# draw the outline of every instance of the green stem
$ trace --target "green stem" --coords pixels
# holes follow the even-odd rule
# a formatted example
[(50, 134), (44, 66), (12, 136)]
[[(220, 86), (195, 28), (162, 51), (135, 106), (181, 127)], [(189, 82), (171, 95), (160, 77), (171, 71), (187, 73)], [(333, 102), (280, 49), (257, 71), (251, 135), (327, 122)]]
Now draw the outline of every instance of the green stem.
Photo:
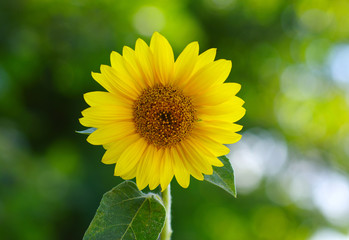
[(171, 238), (172, 233), (171, 222), (171, 196), (170, 183), (167, 188), (163, 191), (162, 196), (163, 202), (165, 206), (166, 212), (166, 218), (164, 227), (161, 234), (161, 240), (170, 240)]

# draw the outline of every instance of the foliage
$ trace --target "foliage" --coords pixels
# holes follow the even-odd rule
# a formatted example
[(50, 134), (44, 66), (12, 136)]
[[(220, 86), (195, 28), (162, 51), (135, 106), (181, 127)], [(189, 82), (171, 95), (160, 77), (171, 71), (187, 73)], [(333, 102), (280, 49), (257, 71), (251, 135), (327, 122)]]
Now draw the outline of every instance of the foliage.
[(214, 167), (214, 170), (212, 175), (205, 175), (205, 180), (215, 185), (220, 187), (229, 193), (236, 197), (236, 190), (234, 176), (234, 172), (229, 161), (229, 159), (224, 156), (219, 157), (219, 158), (222, 162), (224, 165), (224, 167)]
[(129, 181), (125, 181), (105, 194), (95, 216), (85, 234), (84, 239), (86, 240), (101, 239), (134, 239), (157, 240), (163, 227), (166, 213), (160, 198), (154, 194), (144, 194), (139, 191), (135, 183)]

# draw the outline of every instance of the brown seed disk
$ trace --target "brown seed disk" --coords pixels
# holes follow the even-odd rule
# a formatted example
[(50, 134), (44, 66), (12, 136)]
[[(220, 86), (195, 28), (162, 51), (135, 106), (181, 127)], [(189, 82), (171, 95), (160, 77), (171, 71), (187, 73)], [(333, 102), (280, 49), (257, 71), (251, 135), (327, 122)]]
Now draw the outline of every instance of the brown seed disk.
[(182, 91), (170, 86), (157, 85), (153, 87), (145, 89), (134, 104), (134, 111), (133, 113), (136, 131), (150, 143), (159, 148), (164, 147), (170, 147), (175, 145), (184, 139), (189, 134), (193, 127), (196, 117), (194, 108), (190, 98), (183, 95)]

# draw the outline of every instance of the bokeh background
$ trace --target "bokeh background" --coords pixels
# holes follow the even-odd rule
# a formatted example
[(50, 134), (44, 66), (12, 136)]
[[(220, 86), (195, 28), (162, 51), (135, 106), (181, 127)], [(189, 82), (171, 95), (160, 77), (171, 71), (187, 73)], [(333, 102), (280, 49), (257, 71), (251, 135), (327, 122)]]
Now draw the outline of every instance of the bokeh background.
[(190, 41), (198, 40), (202, 51), (212, 47), (218, 48), (218, 58), (231, 59), (234, 66), (228, 80), (242, 84), (240, 95), (246, 102), (247, 115), (238, 123), (244, 125), (242, 141), (231, 146), (230, 158), (235, 169), (238, 194), (237, 199), (208, 183), (192, 180), (189, 189), (183, 189), (173, 180), (173, 240), (224, 240), (279, 239), (340, 240), (349, 239), (349, 4), (348, 0), (192, 0), (135, 1), (117, 0), (13, 0), (0, 2), (0, 239), (13, 240), (81, 239), (99, 204), (102, 194), (122, 181), (113, 175), (113, 167), (100, 162), (103, 152), (103, 148), (90, 145), (85, 141), (86, 136), (77, 134), (73, 131), (85, 129), (77, 122), (82, 110), (87, 107), (82, 97), (82, 93), (102, 89), (91, 77), (90, 71), (99, 71), (100, 64), (108, 64), (111, 50), (121, 52), (124, 45), (133, 47), (138, 36), (148, 41), (154, 30), (159, 31), (169, 39), (177, 56)]

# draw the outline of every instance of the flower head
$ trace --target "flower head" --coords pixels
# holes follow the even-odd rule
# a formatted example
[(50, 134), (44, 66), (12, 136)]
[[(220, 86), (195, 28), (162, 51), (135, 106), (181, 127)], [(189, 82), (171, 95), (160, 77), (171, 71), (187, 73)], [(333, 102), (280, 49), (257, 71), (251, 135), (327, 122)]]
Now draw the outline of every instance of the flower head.
[(136, 178), (136, 182), (140, 190), (149, 185), (149, 189), (154, 189), (160, 184), (163, 191), (174, 177), (183, 188), (189, 187), (190, 175), (200, 180), (204, 179), (203, 173), (208, 175), (213, 173), (212, 166), (224, 166), (217, 157), (229, 153), (229, 149), (222, 144), (231, 144), (236, 142), (242, 137), (236, 132), (241, 130), (242, 126), (235, 124), (245, 113), (243, 106), (244, 101), (234, 95), (240, 90), (240, 85), (236, 83), (224, 83), (231, 70), (231, 62), (223, 59), (214, 61), (216, 50), (212, 48), (199, 55), (199, 46), (197, 42), (190, 43), (183, 51), (175, 61), (171, 46), (163, 36), (156, 32), (152, 36), (149, 47), (143, 40), (138, 39), (134, 50), (128, 47), (124, 47), (122, 55), (112, 51), (111, 58), (111, 66), (101, 65), (101, 73), (92, 73), (93, 78), (108, 91), (106, 92), (99, 91), (86, 93), (84, 97), (90, 107), (82, 112), (81, 124), (87, 127), (93, 127), (97, 129), (86, 138), (89, 143), (96, 145), (103, 145), (106, 151), (101, 161), (106, 164), (115, 164), (115, 175), (127, 179)]

